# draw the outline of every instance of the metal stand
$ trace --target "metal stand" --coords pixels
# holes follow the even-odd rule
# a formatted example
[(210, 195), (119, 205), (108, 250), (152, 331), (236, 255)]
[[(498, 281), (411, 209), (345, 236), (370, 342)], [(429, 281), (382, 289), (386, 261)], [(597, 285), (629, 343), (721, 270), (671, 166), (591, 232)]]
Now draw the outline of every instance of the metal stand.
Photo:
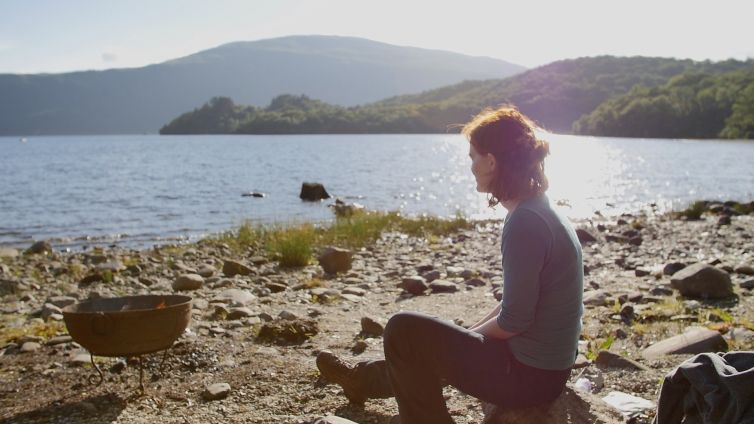
[[(100, 386), (104, 380), (104, 374), (100, 368), (94, 360), (94, 355), (90, 355), (91, 364), (96, 371), (97, 375), (90, 374), (87, 378), (89, 383), (96, 386)], [(141, 395), (145, 394), (144, 376), (143, 355), (138, 355), (139, 379), (139, 384)], [(159, 372), (163, 373), (165, 365), (170, 348), (169, 347), (164, 350), (159, 367)]]
[[(103, 373), (99, 367), (95, 362), (94, 359), (94, 355), (90, 354), (90, 357), (91, 363), (93, 367), (97, 372), (99, 377), (99, 379), (96, 384), (97, 388), (104, 381), (104, 377)], [(95, 384), (94, 381), (97, 377), (94, 375), (89, 374), (88, 378), (88, 382), (91, 384)]]

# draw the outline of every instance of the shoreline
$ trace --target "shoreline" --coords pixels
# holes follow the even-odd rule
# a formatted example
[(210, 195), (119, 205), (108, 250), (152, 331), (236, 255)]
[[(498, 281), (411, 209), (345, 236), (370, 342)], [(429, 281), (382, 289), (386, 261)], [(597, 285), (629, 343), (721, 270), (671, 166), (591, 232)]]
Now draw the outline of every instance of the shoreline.
[[(192, 245), (207, 239), (211, 239), (225, 232), (237, 230), (241, 225), (234, 225), (217, 231), (205, 230), (194, 232), (168, 231), (176, 235), (148, 237), (140, 234), (133, 236), (126, 233), (90, 235), (85, 234), (72, 236), (52, 237), (38, 240), (34, 239), (24, 242), (14, 242), (0, 243), (0, 248), (15, 249), (21, 252), (26, 250), (36, 242), (48, 242), (56, 252), (65, 254), (82, 253), (92, 249), (107, 249), (145, 251), (159, 247), (175, 247)], [(658, 205), (654, 202), (650, 202), (631, 212), (618, 211), (602, 213), (615, 207), (607, 203), (602, 210), (595, 210), (592, 217), (568, 218), (575, 226), (601, 218), (611, 218), (618, 219), (621, 215), (648, 212), (664, 214), (671, 214), (679, 210), (672, 210), (658, 211)], [(331, 219), (323, 220), (299, 221), (260, 223), (255, 225), (267, 228), (283, 227), (309, 224), (317, 226), (324, 226), (331, 225), (335, 220), (334, 214)], [(704, 202), (714, 204), (736, 203), (754, 210), (754, 201), (693, 200), (687, 203), (686, 207), (690, 206), (697, 202)], [(558, 207), (566, 216), (571, 204), (566, 200), (550, 199), (553, 205)], [(465, 218), (469, 221), (482, 224), (486, 222), (502, 221), (504, 217), (497, 218), (483, 218), (479, 219)], [(401, 213), (397, 211), (370, 211), (382, 213)], [(406, 217), (410, 219), (416, 219), (423, 214)], [(143, 240), (131, 243), (133, 239), (145, 238)], [(449, 218), (430, 215), (434, 218), (443, 219)]]
[[(407, 232), (392, 229), (352, 250), (351, 269), (336, 275), (326, 274), (316, 260), (303, 267), (285, 268), (257, 240), (252, 227), (211, 241), (140, 251), (116, 250), (24, 255), (0, 258), (1, 306), (0, 321), (0, 383), (5, 389), (0, 397), (0, 422), (41, 422), (61, 415), (89, 423), (106, 416), (117, 422), (222, 422), (232, 419), (261, 423), (311, 423), (318, 417), (333, 413), (360, 423), (386, 424), (397, 409), (393, 400), (368, 401), (364, 408), (350, 407), (338, 388), (318, 381), (314, 357), (319, 350), (330, 349), (352, 362), (382, 356), (380, 335), (364, 335), (360, 322), (365, 316), (382, 323), (399, 310), (414, 310), (469, 324), (494, 304), (501, 282), (499, 240), (502, 222), (496, 221), (453, 226), (427, 220), (425, 230), (413, 234), (415, 222), (389, 221)], [(575, 224), (596, 239), (582, 244), (585, 264), (584, 323), (579, 350), (584, 362), (571, 375), (571, 384), (580, 375), (591, 380), (599, 397), (616, 390), (656, 402), (660, 378), (689, 355), (674, 355), (649, 360), (642, 353), (657, 342), (699, 325), (717, 332), (731, 350), (754, 350), (754, 257), (750, 247), (754, 231), (754, 214), (726, 216), (724, 204), (705, 204), (701, 220), (681, 220), (670, 214), (633, 213), (619, 217), (598, 217)], [(160, 354), (147, 358), (147, 396), (132, 396), (138, 386), (138, 370), (132, 359), (96, 358), (105, 370), (105, 382), (99, 387), (89, 385), (88, 355), (66, 336), (59, 306), (84, 299), (142, 294), (172, 294), (181, 292), (193, 297), (192, 323), (168, 355), (166, 370), (160, 371)], [(688, 265), (697, 262), (712, 263), (730, 276), (735, 297), (717, 300), (687, 297), (674, 288), (664, 268), (678, 262)], [(457, 423), (481, 422), (481, 408), (477, 401), (452, 389), (445, 392)], [(264, 337), (262, 331), (288, 322), (312, 326), (303, 341)], [(616, 368), (599, 362), (603, 350), (641, 364), (641, 368)], [(228, 383), (232, 388), (226, 399), (211, 401), (203, 399), (204, 388), (214, 383)], [(406, 280), (419, 276), (431, 287), (414, 296), (405, 291)], [(636, 423), (650, 423), (653, 412), (646, 410)]]

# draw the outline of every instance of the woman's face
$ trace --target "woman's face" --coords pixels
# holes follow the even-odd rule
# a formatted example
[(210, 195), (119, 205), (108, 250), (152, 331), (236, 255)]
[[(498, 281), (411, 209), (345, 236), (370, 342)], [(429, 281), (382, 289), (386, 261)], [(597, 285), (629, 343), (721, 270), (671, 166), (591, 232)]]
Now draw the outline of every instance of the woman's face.
[(478, 152), (472, 143), (469, 143), (469, 156), (472, 162), (471, 166), (471, 170), (476, 180), (476, 191), (484, 193), (489, 193), (491, 190), (491, 182), (494, 175), (495, 163), (495, 159), (493, 155), (488, 153), (483, 155)]

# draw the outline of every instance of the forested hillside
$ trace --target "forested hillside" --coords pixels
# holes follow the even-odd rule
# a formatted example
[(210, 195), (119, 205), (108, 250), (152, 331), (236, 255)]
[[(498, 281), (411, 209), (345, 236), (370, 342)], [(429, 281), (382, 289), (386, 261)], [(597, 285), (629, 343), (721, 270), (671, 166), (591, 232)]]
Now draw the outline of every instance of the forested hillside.
[[(230, 133), (267, 134), (316, 133), (432, 133), (454, 131), (482, 108), (508, 103), (515, 105), (547, 129), (555, 132), (600, 135), (619, 135), (614, 132), (604, 132), (597, 122), (606, 122), (606, 118), (591, 118), (593, 112), (619, 107), (623, 103), (616, 103), (625, 96), (638, 96), (646, 90), (660, 90), (667, 85), (705, 76), (709, 79), (724, 81), (742, 89), (747, 72), (754, 72), (754, 61), (695, 62), (690, 60), (636, 57), (622, 58), (605, 56), (559, 61), (504, 79), (468, 81), (412, 95), (405, 95), (359, 106), (347, 107), (336, 106), (301, 95), (280, 95), (264, 108), (235, 105), (230, 98), (216, 98), (199, 108), (180, 116), (162, 128), (162, 134)], [(702, 94), (708, 104), (692, 118), (713, 125), (736, 111), (734, 122), (745, 122), (752, 106), (744, 100), (739, 100), (734, 91), (726, 97), (721, 94), (709, 98)], [(718, 135), (719, 131), (698, 136), (694, 131), (684, 133), (686, 137), (711, 136), (742, 137), (730, 131)]]

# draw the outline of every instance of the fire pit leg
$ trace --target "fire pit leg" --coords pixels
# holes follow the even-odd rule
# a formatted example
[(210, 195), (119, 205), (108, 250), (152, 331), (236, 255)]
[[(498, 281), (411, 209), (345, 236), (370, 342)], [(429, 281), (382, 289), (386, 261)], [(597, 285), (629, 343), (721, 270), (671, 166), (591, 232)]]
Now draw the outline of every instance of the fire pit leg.
[[(94, 355), (90, 355), (90, 360), (93, 367), (97, 372), (99, 376), (99, 380), (96, 384), (96, 386), (100, 386), (104, 379), (104, 376), (101, 370), (94, 360)], [(95, 384), (93, 380), (96, 378), (94, 375), (89, 375), (88, 380), (90, 384)]]
[(163, 372), (164, 374), (164, 367), (168, 354), (168, 352), (170, 348), (168, 347), (163, 353), (162, 361), (161, 362), (159, 367), (161, 375)]
[(145, 392), (145, 387), (143, 381), (143, 372), (142, 355), (138, 355), (139, 367), (139, 382), (142, 396)]

